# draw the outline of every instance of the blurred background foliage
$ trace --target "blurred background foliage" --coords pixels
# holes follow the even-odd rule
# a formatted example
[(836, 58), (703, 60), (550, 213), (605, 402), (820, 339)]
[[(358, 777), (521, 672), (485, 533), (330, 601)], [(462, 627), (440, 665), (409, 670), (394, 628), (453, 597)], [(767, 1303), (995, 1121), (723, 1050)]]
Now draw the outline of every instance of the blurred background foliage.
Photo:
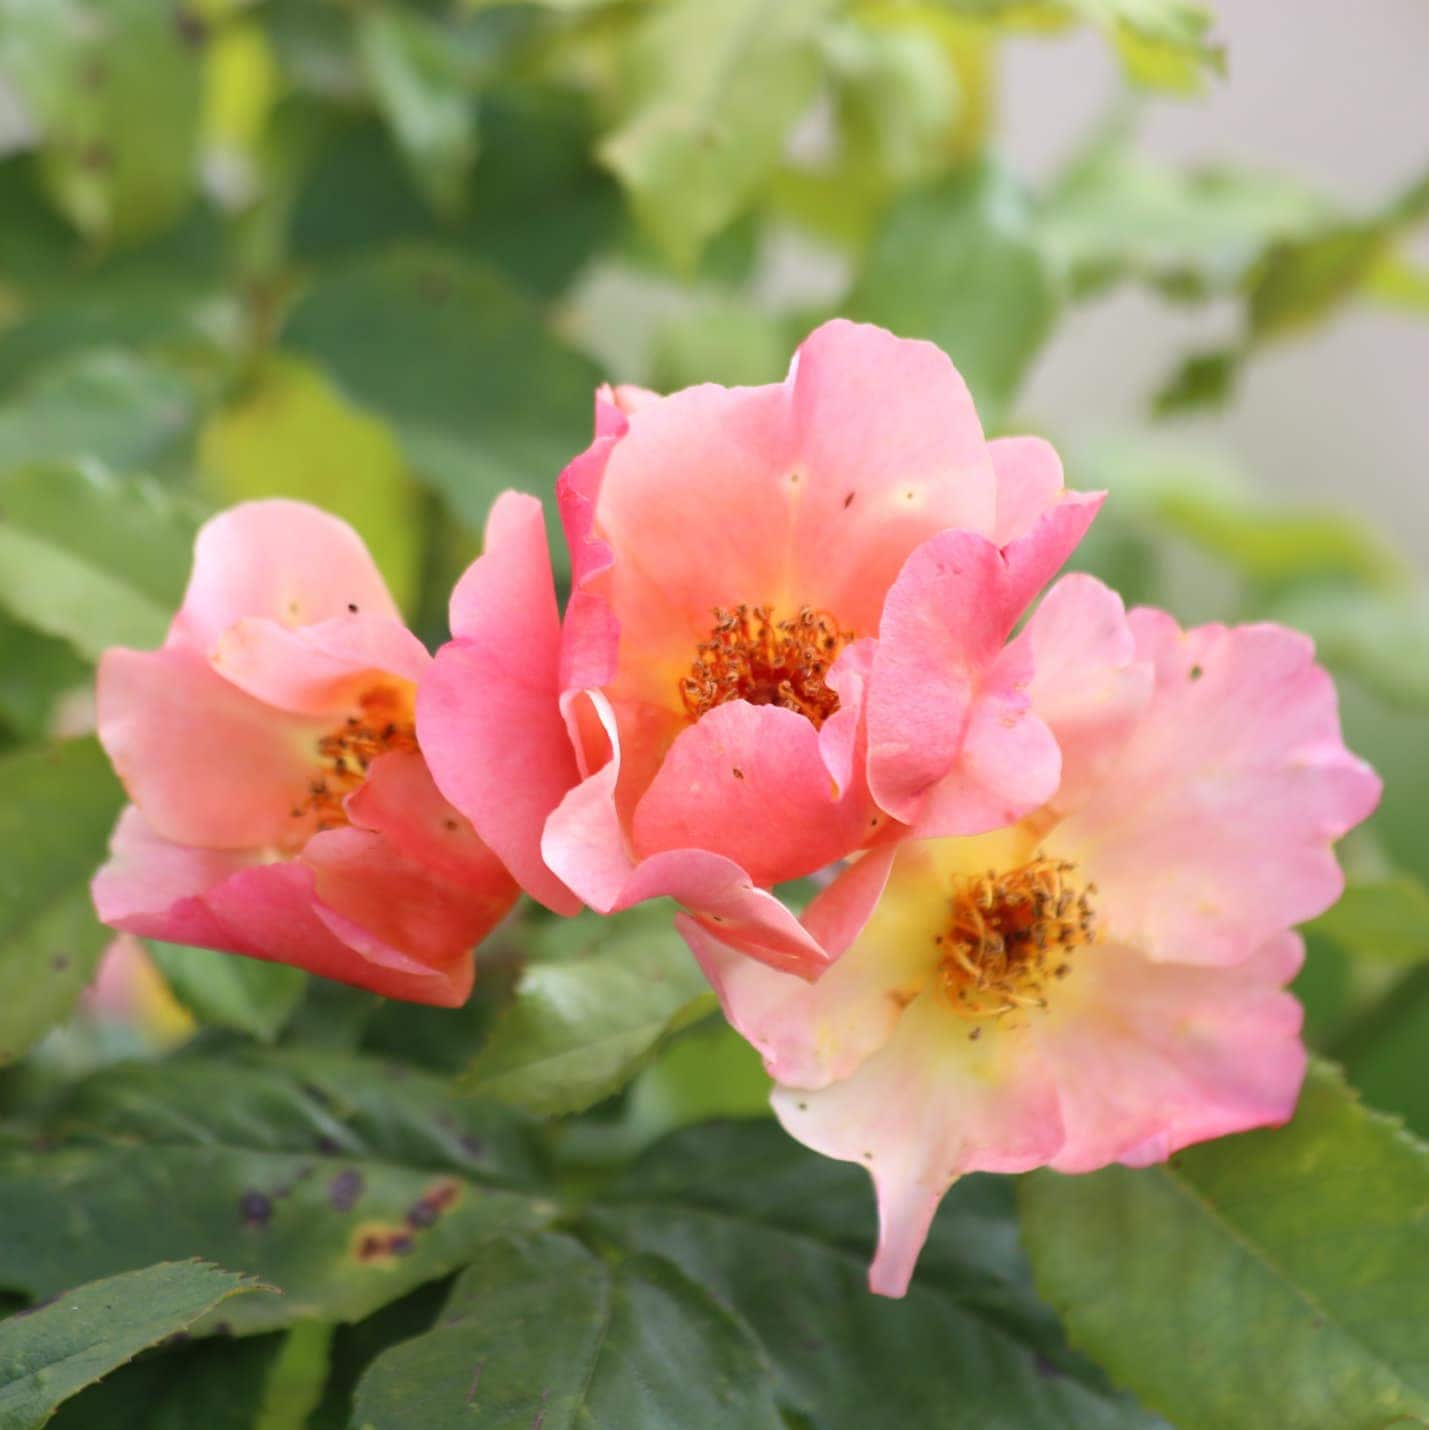
[[(1429, 318), (1429, 270), (1415, 246), (1429, 217), (1429, 165), (1367, 209), (1287, 177), (1223, 165), (1165, 166), (1137, 145), (1145, 96), (1193, 97), (1225, 72), (1209, 14), (1173, 0), (0, 0), (0, 979), (0, 1107), (29, 1118), (89, 1067), (190, 1037), (199, 1054), (279, 1041), (294, 1057), (361, 1053), (401, 1058), (539, 1116), (599, 1108), (563, 1128), (563, 1176), (580, 1182), (671, 1129), (719, 1113), (758, 1116), (766, 1087), (756, 1058), (721, 1028), (695, 975), (670, 973), (668, 925), (519, 923), (484, 952), (478, 995), (458, 1014), (397, 1007), (244, 960), (160, 948), (118, 995), (145, 1016), (106, 1020), (103, 997), (69, 1018), (105, 944), (86, 897), (121, 795), (86, 732), (89, 671), (108, 644), (156, 645), (181, 595), (195, 525), (219, 505), (275, 493), (318, 502), (359, 528), (422, 637), (441, 641), (451, 580), (475, 554), (489, 501), (507, 485), (549, 496), (557, 472), (587, 441), (596, 383), (773, 382), (810, 326), (837, 312), (938, 341), (966, 375), (990, 432), (1038, 430), (1019, 388), (1061, 321), (1110, 289), (1135, 286), (1177, 306), (1229, 305), (1234, 336), (1154, 376), (1143, 422), (1113, 439), (1064, 447), (1070, 483), (1113, 493), (1078, 560), (1126, 594), (1196, 619), (1282, 619), (1312, 632), (1341, 685), (1350, 742), (1386, 775), (1383, 810), (1345, 849), (1350, 893), (1312, 927), (1302, 994), (1313, 1044), (1341, 1062), (1369, 1100), (1429, 1135), (1429, 918), (1429, 740), (1429, 602), (1422, 571), (1358, 511), (1352, 472), (1340, 509), (1269, 497), (1232, 464), (1181, 444), (1168, 418), (1229, 399), (1248, 364), (1359, 303)], [(1000, 59), (1005, 45), (1056, 38), (1078, 27), (1096, 32), (1123, 69), (1125, 95), (1050, 179), (1031, 185), (998, 155)], [(289, 1393), (336, 1425), (363, 1358), (434, 1313), (431, 1296), (384, 1310), (392, 1326), (247, 1340), (278, 1425)], [(318, 1288), (309, 1311), (321, 1320), (336, 1293)], [(75, 1263), (72, 1281), (124, 1268)]]

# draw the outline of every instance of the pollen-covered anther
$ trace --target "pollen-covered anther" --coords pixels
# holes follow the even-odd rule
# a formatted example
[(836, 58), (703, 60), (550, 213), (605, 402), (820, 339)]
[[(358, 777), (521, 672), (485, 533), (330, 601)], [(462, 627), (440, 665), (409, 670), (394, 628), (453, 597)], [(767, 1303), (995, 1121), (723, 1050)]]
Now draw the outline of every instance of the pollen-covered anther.
[(418, 747), (410, 693), (390, 685), (378, 685), (361, 694), (354, 714), (349, 715), (341, 726), (317, 742), (318, 767), (309, 786), (308, 798), (292, 811), (294, 819), (313, 816), (320, 831), (347, 824), (343, 801), (363, 783), (373, 762), (382, 754), (393, 752), (417, 752)]
[(1095, 938), (1094, 884), (1082, 885), (1077, 879), (1075, 864), (1039, 856), (1012, 871), (959, 877), (954, 885), (949, 922), (935, 940), (941, 953), (940, 978), (950, 1004), (959, 1015), (976, 1023), (968, 1036), (978, 1038), (985, 1020), (998, 1020), (1005, 1026), (1017, 1026), (1017, 1014), (1046, 1007), (1050, 987), (1071, 972), (1071, 955)]
[(842, 649), (856, 638), (841, 630), (831, 615), (805, 605), (793, 617), (776, 620), (770, 607), (740, 605), (731, 610), (714, 608), (715, 624), (708, 640), (700, 643), (689, 674), (679, 682), (681, 701), (691, 720), (696, 720), (713, 708), (739, 698), (758, 705), (777, 705), (803, 715), (818, 727), (840, 707), (837, 693), (825, 683), (825, 675)]

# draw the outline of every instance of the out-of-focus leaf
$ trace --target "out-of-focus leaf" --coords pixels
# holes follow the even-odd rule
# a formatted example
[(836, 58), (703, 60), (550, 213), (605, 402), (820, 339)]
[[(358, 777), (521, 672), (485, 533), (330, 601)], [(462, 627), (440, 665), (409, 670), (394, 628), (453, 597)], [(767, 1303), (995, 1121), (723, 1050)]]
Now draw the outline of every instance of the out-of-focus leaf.
[(337, 1327), (330, 1342), (328, 1375), (321, 1399), (305, 1423), (304, 1430), (349, 1430), (353, 1422), (353, 1395), (360, 1378), (376, 1356), (398, 1342), (404, 1342), (430, 1329), (441, 1311), (450, 1289), (450, 1282), (430, 1282), (355, 1324)]
[[(0, 1066), (15, 1060), (47, 1029), (68, 1013), (91, 974), (108, 934), (97, 924), (88, 895), (89, 880), (101, 861), (124, 796), (95, 742), (78, 740), (50, 747), (28, 748), (0, 758), (0, 988)], [(69, 1283), (89, 1278), (83, 1271)]]
[(436, 22), (401, 5), (388, 3), (364, 8), (357, 16), (357, 49), (379, 108), (412, 169), (413, 176), (435, 209), (448, 214), (459, 211), (466, 200), (466, 183), (477, 153), (475, 106), (453, 47)]
[(1040, 1289), (1067, 1318), (1070, 1335), (1116, 1378), (1177, 1424), (1258, 1429), (1269, 1424), (1329, 1430), (1369, 1430), (1429, 1416), (1429, 1365), (1423, 1353), (1423, 1328), (1429, 1318), (1429, 1218), (1429, 1151), (1385, 1118), (1363, 1109), (1336, 1072), (1322, 1066), (1311, 1071), (1294, 1121), (1287, 1128), (1224, 1139), (1178, 1153), (1167, 1166), (1136, 1170), (1117, 1166), (1085, 1177), (1038, 1172), (1022, 1181), (1023, 1225)]
[(1308, 231), (1325, 217), (1325, 203), (1302, 186), (1276, 175), (1221, 168), (1184, 171), (1157, 165), (1128, 151), (1124, 144), (1115, 140), (1098, 146), (1061, 179), (1040, 213), (1037, 234), (1049, 253), (1080, 291), (1094, 289), (1126, 277), (1152, 283), (1170, 293), (1199, 295), (1233, 289), (1270, 243)]
[(877, 322), (905, 336), (930, 338), (949, 353), (972, 389), (985, 423), (994, 424), (1050, 331), (1058, 306), (1058, 290), (1033, 239), (1027, 203), (1008, 175), (987, 162), (930, 189), (907, 195), (893, 206), (867, 257), (866, 265), (849, 303), (850, 315)]
[(0, 472), (27, 463), (93, 459), (119, 471), (145, 469), (160, 461), (191, 432), (196, 420), (194, 387), (177, 373), (122, 351), (99, 350), (83, 352), (40, 370), (33, 380), (12, 391), (0, 404)]
[(636, 1072), (663, 1037), (711, 1010), (713, 996), (672, 926), (668, 909), (658, 907), (604, 920), (584, 919), (561, 926), (563, 936), (581, 939), (582, 952), (562, 962), (529, 966), (510, 1005), (466, 1074), (465, 1085), (472, 1094), (549, 1116), (583, 1110), (618, 1089)]
[(779, 1430), (783, 1423), (774, 1405), (769, 1365), (743, 1324), (671, 1265), (654, 1257), (636, 1256), (613, 1266), (568, 1237), (549, 1234), (522, 1240), (502, 1238), (484, 1247), (457, 1281), (437, 1327), (380, 1355), (358, 1386), (354, 1422), (375, 1430), (405, 1430), (416, 1423), (433, 1430), (538, 1425), (547, 1430), (608, 1426), (610, 1430), (727, 1430)]
[(1330, 590), (1300, 592), (1274, 607), (1275, 617), (1314, 636), (1320, 657), (1336, 671), (1354, 675), (1382, 699), (1401, 709), (1418, 712), (1429, 711), (1429, 597), (1422, 592), (1389, 592)]
[(1364, 1096), (1378, 1107), (1403, 1117), (1418, 1137), (1429, 1137), (1429, 1080), (1424, 1077), (1424, 1051), (1429, 1035), (1429, 965), (1419, 965), (1385, 991), (1377, 1002), (1338, 1034), (1331, 1048)]
[(285, 339), (287, 346), (316, 360), (353, 401), (390, 421), (413, 471), (445, 496), (456, 514), (479, 530), (494, 495), (509, 485), (550, 493), (557, 473), (590, 441), (590, 409), (597, 375), (592, 367), (550, 335), (537, 312), (493, 270), (440, 252), (405, 250), (320, 277), (294, 311)]
[(1243, 354), (1243, 349), (1232, 346), (1190, 354), (1153, 396), (1152, 409), (1155, 415), (1163, 418), (1201, 408), (1223, 405), (1233, 392)]
[(637, 219), (677, 266), (691, 268), (707, 241), (740, 213), (778, 163), (788, 131), (813, 98), (821, 70), (817, 37), (819, 22), (833, 9), (832, 0), (785, 0), (774, 8), (758, 0), (675, 0), (652, 11), (623, 57), (627, 66), (619, 85), (624, 117), (600, 146), (599, 154), (626, 187)]
[(939, 4), (962, 14), (1022, 29), (1048, 28), (1076, 20), (1096, 26), (1110, 37), (1130, 81), (1146, 87), (1181, 93), (1198, 92), (1206, 74), (1224, 72), (1224, 51), (1211, 39), (1212, 14), (1206, 7), (1183, 0), (936, 0)]
[(137, 479), (118, 479), (92, 467), (32, 466), (0, 476), (0, 605), (26, 624), (69, 641), (82, 654), (95, 657), (110, 645), (158, 647), (182, 598), (197, 524), (194, 514), (153, 484)]
[(59, 696), (89, 683), (92, 671), (67, 643), (0, 616), (0, 725), (26, 740), (37, 741), (50, 732)]
[(1124, 515), (1130, 513), (1191, 542), (1268, 590), (1283, 589), (1307, 580), (1337, 580), (1389, 592), (1409, 581), (1409, 570), (1401, 556), (1373, 528), (1352, 515), (1271, 501), (1256, 494), (1223, 464), (1196, 452), (1149, 444), (1105, 444), (1090, 454), (1086, 472), (1093, 484), (1109, 486)]
[(457, 1102), (444, 1082), (405, 1068), (347, 1056), (264, 1051), (261, 1060), (192, 1057), (107, 1068), (75, 1088), (45, 1144), (0, 1146), (0, 1221), (7, 1229), (0, 1283), (41, 1297), (81, 1278), (128, 1269), (183, 1250), (256, 1272), (285, 1294), (255, 1296), (226, 1309), (223, 1320), (242, 1333), (313, 1319), (353, 1320), (460, 1265), (481, 1240), (498, 1231), (539, 1226), (553, 1209), (526, 1190), (540, 1167), (531, 1131), (507, 1112)]
[(128, 240), (154, 232), (178, 217), (192, 194), (201, 91), (200, 72), (201, 28), (190, 28), (180, 7), (138, 0), (6, 0), (0, 11), (0, 69), (18, 89), (42, 132), (41, 171), (53, 201), (81, 231), (95, 238)]
[(214, 1338), (183, 1344), (166, 1345), (118, 1370), (65, 1404), (51, 1423), (51, 1430), (194, 1430), (257, 1430), (269, 1376), (287, 1338), (282, 1332), (241, 1339)]
[(1376, 960), (1414, 962), (1429, 956), (1429, 890), (1422, 881), (1410, 874), (1396, 874), (1377, 879), (1350, 882), (1340, 900), (1331, 909), (1308, 925), (1306, 931), (1326, 935), (1357, 955)]
[(1366, 279), (1366, 296), (1389, 308), (1425, 315), (1429, 315), (1429, 267), (1414, 262), (1399, 252), (1390, 251), (1385, 253)]
[(0, 1325), (0, 1424), (21, 1429), (45, 1424), (59, 1404), (148, 1347), (185, 1329), (230, 1296), (260, 1289), (256, 1281), (196, 1260), (155, 1265), (88, 1284), (60, 1295), (54, 1303)]
[(655, 337), (650, 384), (658, 391), (672, 391), (703, 382), (718, 382), (727, 385), (751, 385), (780, 381), (787, 367), (791, 341), (783, 323), (754, 306), (713, 300), (701, 303), (661, 324)]
[(175, 998), (201, 1022), (240, 1031), (266, 1042), (275, 1038), (302, 999), (307, 979), (302, 969), (207, 950), (153, 942), (149, 951)]
[(587, 1217), (598, 1233), (630, 1251), (667, 1257), (742, 1316), (759, 1337), (776, 1369), (778, 1401), (791, 1423), (819, 1430), (859, 1426), (1007, 1425), (1029, 1430), (1045, 1427), (1147, 1427), (1154, 1422), (1103, 1386), (1096, 1371), (1067, 1352), (1052, 1314), (1032, 1295), (1020, 1251), (1007, 1182), (985, 1177), (966, 1178), (948, 1193), (907, 1299), (895, 1302), (869, 1295), (865, 1272), (873, 1241), (873, 1197), (861, 1169), (818, 1157), (797, 1145), (769, 1121), (707, 1124), (678, 1133), (650, 1149)]
[(308, 501), (350, 522), (362, 536), (400, 605), (410, 608), (416, 594), (421, 564), (420, 492), (410, 481), (395, 439), (383, 423), (349, 405), (323, 376), (306, 364), (280, 355), (268, 361), (230, 406), (211, 417), (201, 435), (199, 457), (210, 491), (223, 504), (278, 495)]
[(758, 1053), (721, 1019), (690, 1029), (671, 1042), (631, 1084), (626, 1115), (642, 1140), (651, 1140), (681, 1127), (718, 1118), (770, 1116), (769, 1096), (772, 1084)]

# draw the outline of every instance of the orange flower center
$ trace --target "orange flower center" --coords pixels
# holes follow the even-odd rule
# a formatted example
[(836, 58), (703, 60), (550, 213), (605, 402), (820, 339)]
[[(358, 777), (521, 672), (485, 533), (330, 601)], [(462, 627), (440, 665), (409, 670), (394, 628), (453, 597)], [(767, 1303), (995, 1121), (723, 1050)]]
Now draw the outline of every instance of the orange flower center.
[(1010, 872), (957, 877), (954, 887), (949, 924), (934, 940), (941, 952), (940, 980), (951, 1005), (959, 1015), (977, 1023), (968, 1036), (978, 1038), (985, 1019), (1001, 1020), (1026, 1009), (1045, 1008), (1048, 988), (1071, 972), (1071, 954), (1095, 938), (1095, 918), (1091, 900), (1096, 885), (1077, 882), (1075, 864), (1039, 856)]
[(839, 697), (825, 682), (826, 673), (840, 651), (856, 637), (840, 629), (830, 614), (805, 606), (792, 618), (775, 621), (770, 607), (740, 605), (731, 610), (714, 608), (715, 624), (708, 640), (700, 643), (689, 674), (681, 679), (679, 689), (684, 709), (693, 722), (718, 705), (740, 698), (756, 705), (777, 705), (803, 715), (817, 727), (839, 709)]
[(317, 741), (318, 769), (309, 787), (308, 798), (291, 812), (295, 819), (312, 816), (319, 831), (339, 827), (348, 823), (343, 804), (346, 797), (361, 786), (374, 759), (390, 751), (418, 751), (411, 691), (403, 685), (385, 684), (372, 687), (359, 697), (357, 710), (337, 729)]

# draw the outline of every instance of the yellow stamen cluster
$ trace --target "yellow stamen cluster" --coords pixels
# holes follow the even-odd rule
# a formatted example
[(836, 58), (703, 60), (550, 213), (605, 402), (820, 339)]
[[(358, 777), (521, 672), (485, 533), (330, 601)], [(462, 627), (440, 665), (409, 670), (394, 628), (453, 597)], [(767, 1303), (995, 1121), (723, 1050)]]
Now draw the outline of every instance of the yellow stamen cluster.
[(839, 708), (839, 697), (824, 681), (828, 669), (842, 649), (853, 640), (827, 613), (805, 606), (792, 618), (775, 621), (770, 607), (740, 605), (731, 610), (714, 608), (715, 624), (708, 640), (700, 643), (689, 674), (680, 680), (679, 689), (683, 707), (692, 721), (725, 702), (740, 698), (759, 705), (777, 705), (807, 717), (817, 728)]
[(291, 812), (295, 819), (314, 815), (319, 831), (339, 827), (348, 823), (343, 801), (362, 784), (374, 759), (391, 751), (415, 752), (419, 749), (409, 695), (387, 684), (366, 691), (359, 699), (357, 713), (348, 716), (343, 725), (317, 742), (319, 769), (310, 784), (308, 798)]
[(1021, 1011), (1046, 1007), (1046, 996), (1051, 983), (1071, 973), (1070, 955), (1095, 937), (1095, 918), (1091, 900), (1096, 885), (1079, 886), (1075, 879), (1076, 865), (1039, 856), (1010, 872), (960, 876), (955, 883), (949, 923), (934, 940), (941, 952), (940, 980), (951, 1005), (959, 1015), (976, 1023), (968, 1036), (977, 1039), (986, 1020), (1003, 1020)]

